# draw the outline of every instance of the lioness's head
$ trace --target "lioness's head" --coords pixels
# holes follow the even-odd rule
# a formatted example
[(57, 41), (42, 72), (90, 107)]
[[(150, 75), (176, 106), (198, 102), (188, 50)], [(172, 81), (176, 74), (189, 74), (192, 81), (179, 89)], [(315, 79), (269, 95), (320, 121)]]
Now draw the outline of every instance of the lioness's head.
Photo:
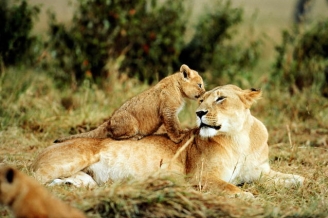
[(198, 74), (198, 72), (191, 69), (190, 69), (187, 65), (183, 64), (180, 69), (181, 77), (180, 85), (183, 93), (184, 93), (187, 98), (194, 99), (198, 99), (205, 91), (202, 77)]
[(200, 135), (203, 137), (212, 137), (219, 134), (231, 134), (244, 128), (244, 125), (250, 115), (250, 107), (255, 101), (261, 97), (261, 91), (256, 89), (251, 89), (243, 90), (236, 86), (232, 85), (226, 85), (224, 86), (220, 86), (212, 90), (205, 93), (199, 100), (200, 104), (196, 111), (197, 119), (197, 124), (200, 129)]

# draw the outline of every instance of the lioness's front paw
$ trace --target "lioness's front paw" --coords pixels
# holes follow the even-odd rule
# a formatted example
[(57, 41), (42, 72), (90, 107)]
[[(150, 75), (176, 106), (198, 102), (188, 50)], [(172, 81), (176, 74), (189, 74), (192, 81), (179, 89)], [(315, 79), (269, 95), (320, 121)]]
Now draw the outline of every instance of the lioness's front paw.
[[(285, 186), (286, 187), (297, 186), (299, 186), (297, 185), (302, 186), (305, 180), (305, 178), (301, 176), (297, 175), (291, 175), (293, 176), (287, 179), (284, 179), (283, 182)], [(280, 182), (282, 182), (281, 180)]]
[(288, 188), (289, 187), (302, 186), (305, 180), (305, 178), (301, 176), (292, 174), (285, 174), (279, 173), (281, 174), (278, 174), (272, 178), (271, 179), (269, 177), (269, 181), (272, 179), (275, 185), (283, 186)]

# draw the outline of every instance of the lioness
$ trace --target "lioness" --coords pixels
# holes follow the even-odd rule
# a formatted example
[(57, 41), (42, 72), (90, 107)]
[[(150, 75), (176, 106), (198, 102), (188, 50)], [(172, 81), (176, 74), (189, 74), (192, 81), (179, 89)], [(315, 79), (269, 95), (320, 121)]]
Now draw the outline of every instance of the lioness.
[(200, 99), (200, 104), (196, 112), (198, 128), (194, 130), (190, 130), (180, 144), (176, 144), (164, 136), (155, 135), (146, 137), (138, 141), (126, 140), (116, 141), (112, 139), (73, 139), (60, 144), (55, 144), (45, 149), (36, 159), (33, 166), (36, 178), (42, 183), (62, 183), (68, 181), (77, 185), (88, 185), (101, 184), (111, 180), (119, 180), (130, 176), (135, 178), (142, 179), (160, 170), (187, 175), (188, 181), (192, 184), (205, 188), (222, 190), (230, 194), (246, 194), (236, 184), (262, 179), (268, 179), (276, 184), (291, 185), (303, 184), (304, 178), (300, 176), (276, 172), (270, 169), (268, 154), (268, 133), (266, 127), (257, 119), (251, 115), (250, 107), (261, 95), (261, 91), (254, 89), (243, 90), (233, 85), (224, 85), (207, 92)]
[(140, 139), (145, 136), (150, 135), (156, 132), (163, 123), (170, 139), (176, 143), (180, 142), (182, 140), (184, 131), (181, 130), (178, 115), (184, 104), (183, 98), (196, 99), (200, 97), (205, 91), (203, 81), (201, 77), (196, 71), (192, 70), (186, 65), (182, 65), (179, 72), (162, 79), (159, 83), (147, 90), (125, 102), (122, 106), (115, 111), (108, 121), (107, 121), (94, 130), (87, 132), (55, 140), (55, 143), (64, 141), (68, 139), (85, 137), (96, 138), (107, 138), (108, 136), (115, 139), (125, 139), (129, 138)]
[(15, 217), (23, 217), (27, 218), (29, 217), (33, 218), (38, 217), (51, 217), (55, 218), (59, 217), (66, 218), (85, 218), (84, 214), (78, 210), (74, 208), (70, 207), (58, 199), (54, 197), (42, 186), (36, 181), (23, 173), (12, 167), (8, 166), (0, 166), (0, 203), (4, 204), (10, 207), (14, 213)]

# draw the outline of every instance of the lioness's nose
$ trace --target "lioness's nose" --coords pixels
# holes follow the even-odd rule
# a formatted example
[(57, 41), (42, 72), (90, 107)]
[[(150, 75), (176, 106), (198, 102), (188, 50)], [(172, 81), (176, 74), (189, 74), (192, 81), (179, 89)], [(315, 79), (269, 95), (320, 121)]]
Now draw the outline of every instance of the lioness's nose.
[(208, 111), (198, 111), (197, 110), (196, 115), (200, 118), (208, 113)]

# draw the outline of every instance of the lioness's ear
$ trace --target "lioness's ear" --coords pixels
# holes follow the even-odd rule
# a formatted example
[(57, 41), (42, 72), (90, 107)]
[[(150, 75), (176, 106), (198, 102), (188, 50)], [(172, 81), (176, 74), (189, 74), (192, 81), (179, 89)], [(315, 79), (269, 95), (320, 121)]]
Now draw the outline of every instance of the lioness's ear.
[(262, 93), (260, 89), (250, 88), (252, 89), (244, 90), (243, 91), (242, 101), (245, 103), (246, 107), (246, 108), (250, 108), (253, 103), (257, 100), (261, 98)]
[(15, 175), (13, 168), (8, 168), (6, 173), (4, 174), (7, 176), (5, 176), (8, 183), (12, 183), (14, 179), (14, 173)]
[(184, 78), (187, 79), (190, 77), (191, 70), (190, 69), (187, 65), (183, 64), (180, 68), (180, 72), (183, 73)]

